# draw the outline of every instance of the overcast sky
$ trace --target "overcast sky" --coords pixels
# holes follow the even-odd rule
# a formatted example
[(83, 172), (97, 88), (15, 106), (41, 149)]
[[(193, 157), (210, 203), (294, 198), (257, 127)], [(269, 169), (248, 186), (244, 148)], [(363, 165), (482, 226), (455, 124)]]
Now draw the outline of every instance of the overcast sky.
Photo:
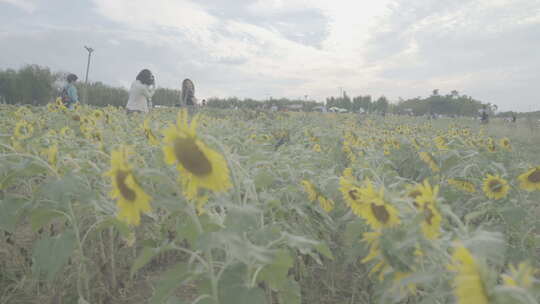
[(391, 101), (429, 95), (434, 88), (444, 94), (454, 89), (482, 101), (496, 103), (501, 110), (540, 111), (540, 0), (310, 0), (69, 0), (0, 0), (0, 69), (17, 68), (30, 63), (48, 66), (53, 70), (73, 72), (84, 78), (87, 54), (83, 46), (89, 45), (95, 48), (89, 79), (127, 88), (141, 68), (149, 68), (155, 73), (159, 86), (179, 88), (183, 78), (191, 78), (196, 86), (196, 94), (198, 98), (238, 96), (262, 99), (270, 97), (307, 98), (323, 101), (325, 97), (339, 94), (341, 87), (351, 96), (370, 94), (375, 97), (385, 94)]

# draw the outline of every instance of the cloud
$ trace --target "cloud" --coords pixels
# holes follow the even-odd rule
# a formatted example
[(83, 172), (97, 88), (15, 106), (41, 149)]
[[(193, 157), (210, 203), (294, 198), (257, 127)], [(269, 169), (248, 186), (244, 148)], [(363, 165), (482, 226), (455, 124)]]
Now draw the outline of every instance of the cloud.
[[(336, 9), (325, 1), (261, 1), (250, 4), (231, 2), (226, 6), (233, 6), (235, 11), (244, 11), (243, 18), (234, 13), (232, 17), (208, 13), (215, 12), (216, 4), (211, 5), (203, 1), (199, 6), (186, 1), (175, 2), (159, 0), (150, 5), (143, 1), (135, 1), (119, 0), (114, 2), (95, 0), (98, 11), (104, 16), (134, 30), (167, 29), (159, 34), (168, 36), (173, 47), (179, 51), (188, 50), (195, 50), (200, 66), (208, 69), (208, 74), (219, 65), (224, 65), (242, 75), (239, 79), (253, 79), (256, 86), (260, 86), (262, 91), (267, 91), (266, 87), (273, 87), (274, 96), (297, 96), (308, 94), (321, 99), (328, 95), (337, 91), (337, 87), (346, 85), (353, 86), (358, 83), (365, 83), (372, 68), (360, 68), (364, 62), (358, 52), (367, 38), (366, 30), (356, 31), (372, 21), (364, 9), (384, 7), (380, 5), (357, 5), (352, 1), (341, 1), (345, 4), (353, 6), (352, 13), (344, 7)], [(158, 21), (153, 19), (163, 11), (169, 12)], [(287, 86), (282, 83), (284, 79), (296, 85)], [(313, 26), (306, 26), (302, 32), (302, 24), (309, 24)], [(264, 93), (260, 92), (253, 97), (260, 97)], [(357, 20), (359, 16), (366, 16), (361, 21)]]
[[(127, 85), (141, 68), (148, 67), (155, 71), (160, 85), (178, 88), (182, 79), (188, 77), (194, 80), (201, 96), (231, 96), (261, 98), (310, 96), (319, 100), (338, 93), (341, 86), (351, 95), (370, 94), (376, 97), (383, 94), (393, 100), (429, 94), (436, 87), (443, 92), (456, 90), (487, 102), (497, 103), (502, 108), (526, 109), (535, 104), (535, 83), (540, 82), (540, 53), (536, 52), (540, 45), (540, 0), (459, 0), (448, 2), (425, 0), (386, 0), (380, 1), (328, 0), (231, 0), (225, 1), (203, 0), (157, 0), (153, 2), (138, 0), (96, 0), (72, 3), (67, 0), (57, 0), (44, 5), (38, 0), (22, 2), (32, 4), (39, 14), (13, 8), (0, 12), (0, 16), (5, 22), (0, 31), (0, 67), (38, 63), (57, 69), (75, 71), (84, 70), (86, 54), (82, 46), (88, 44), (96, 49), (90, 78), (114, 84)], [(68, 15), (61, 13), (67, 4), (72, 12)]]
[[(393, 83), (398, 83), (407, 89), (392, 89), (396, 93), (408, 95), (422, 87), (424, 91), (437, 88), (446, 91), (455, 89), (466, 92), (484, 101), (498, 103), (502, 109), (516, 108), (515, 99), (521, 99), (523, 110), (535, 102), (527, 92), (532, 90), (532, 83), (540, 81), (540, 76), (534, 70), (540, 69), (540, 55), (536, 51), (540, 46), (540, 42), (537, 38), (540, 34), (540, 2), (523, 0), (507, 1), (481, 1), (463, 0), (447, 3), (418, 0), (400, 2), (395, 5), (380, 29), (372, 32), (366, 59), (378, 68), (377, 78), (388, 87)], [(524, 77), (533, 82), (523, 82)]]
[(0, 4), (2, 3), (6, 3), (12, 5), (13, 5), (25, 11), (30, 13), (34, 12), (37, 8), (37, 6), (36, 1), (28, 0), (0, 0)]

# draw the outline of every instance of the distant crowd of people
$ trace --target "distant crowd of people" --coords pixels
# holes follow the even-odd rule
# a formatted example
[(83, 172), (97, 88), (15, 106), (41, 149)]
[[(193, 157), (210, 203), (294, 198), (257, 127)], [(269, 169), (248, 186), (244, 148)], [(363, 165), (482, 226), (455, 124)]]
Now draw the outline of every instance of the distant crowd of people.
[[(129, 97), (126, 106), (127, 113), (136, 113), (134, 112), (147, 113), (153, 107), (152, 98), (156, 90), (155, 77), (151, 71), (147, 69), (140, 71), (131, 85), (129, 92)], [(62, 102), (66, 107), (71, 108), (79, 101), (78, 93), (75, 84), (78, 78), (75, 74), (69, 74), (66, 79), (67, 81), (66, 85), (62, 88), (60, 96)], [(183, 106), (192, 107), (196, 105), (197, 101), (195, 94), (195, 88), (193, 82), (189, 79), (184, 79), (182, 85), (181, 96), (174, 106)], [(202, 102), (204, 107), (206, 102), (204, 99)]]

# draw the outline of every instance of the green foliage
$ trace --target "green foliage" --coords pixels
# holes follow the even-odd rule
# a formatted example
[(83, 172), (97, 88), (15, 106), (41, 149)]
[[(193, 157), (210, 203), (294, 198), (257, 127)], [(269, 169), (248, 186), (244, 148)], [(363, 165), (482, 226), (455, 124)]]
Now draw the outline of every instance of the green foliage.
[(32, 267), (32, 271), (38, 278), (42, 276), (48, 281), (52, 281), (67, 262), (71, 255), (76, 245), (75, 235), (71, 232), (65, 232), (65, 233), (52, 237), (45, 237), (39, 240), (34, 244), (32, 256), (35, 262)]
[[(196, 137), (225, 156), (234, 188), (217, 194), (201, 188), (198, 193), (205, 203), (185, 197), (181, 189), (183, 175), (172, 165), (165, 163), (161, 146), (150, 143), (141, 125), (145, 119), (159, 141), (164, 127), (174, 123), (178, 112), (167, 108), (129, 116), (113, 107), (97, 108), (85, 106), (70, 110), (0, 105), (0, 134), (6, 139), (0, 147), (0, 227), (10, 241), (0, 239), (0, 283), (21, 302), (31, 302), (43, 298), (62, 299), (69, 303), (83, 298), (88, 303), (205, 303), (209, 304), (252, 303), (292, 304), (309, 303), (453, 303), (455, 298), (452, 286), (456, 274), (448, 270), (456, 242), (464, 244), (478, 262), (487, 289), (501, 302), (535, 303), (540, 297), (532, 288), (526, 291), (502, 286), (501, 275), (508, 273), (509, 265), (528, 260), (538, 268), (536, 231), (540, 226), (536, 216), (536, 192), (530, 193), (520, 189), (516, 177), (534, 163), (535, 147), (516, 141), (513, 152), (498, 149), (489, 153), (483, 144), (488, 134), (498, 133), (505, 128), (481, 130), (469, 120), (448, 120), (427, 121), (423, 118), (367, 115), (360, 120), (354, 114), (275, 113), (268, 111), (243, 109), (237, 111), (208, 107), (200, 110)], [(118, 220), (118, 202), (110, 197), (111, 179), (105, 173), (110, 169), (111, 151), (120, 144), (130, 144), (134, 151), (127, 160), (138, 184), (151, 198), (151, 211), (141, 215), (141, 225), (134, 227)], [(377, 189), (384, 188), (383, 200), (397, 209), (401, 223), (396, 227), (375, 230), (344, 201), (340, 182), (345, 168), (350, 168), (360, 188), (368, 177)], [(433, 240), (424, 237), (421, 224), (426, 213), (420, 213), (407, 195), (408, 187), (425, 179), (440, 187), (436, 200), (441, 216), (440, 236)], [(490, 200), (480, 189), (486, 173), (502, 175), (511, 185), (510, 194), (500, 200)], [(375, 112), (396, 111), (385, 99), (350, 98), (350, 107)], [(300, 183), (303, 179), (312, 182), (322, 196), (336, 203), (331, 211), (325, 211), (318, 201), (310, 201)], [(34, 126), (34, 135), (16, 140), (14, 128), (22, 118)], [(469, 180), (477, 190), (473, 193), (465, 193), (448, 184), (450, 178)], [(378, 232), (375, 259), (362, 262), (371, 252), (372, 246), (366, 239), (367, 232)], [(429, 151), (441, 171), (435, 173), (418, 155), (419, 151)], [(42, 151), (55, 143), (58, 147), (57, 161), (52, 163)], [(441, 135), (449, 148), (440, 151), (433, 141)], [(372, 269), (381, 261), (387, 266), (382, 276)], [(164, 100), (174, 98), (176, 91), (163, 91)], [(102, 132), (100, 141), (87, 135), (92, 132)], [(73, 134), (68, 136), (59, 131), (68, 126)], [(418, 293), (410, 293), (410, 285), (416, 285)], [(343, 151), (345, 141), (352, 152)]]

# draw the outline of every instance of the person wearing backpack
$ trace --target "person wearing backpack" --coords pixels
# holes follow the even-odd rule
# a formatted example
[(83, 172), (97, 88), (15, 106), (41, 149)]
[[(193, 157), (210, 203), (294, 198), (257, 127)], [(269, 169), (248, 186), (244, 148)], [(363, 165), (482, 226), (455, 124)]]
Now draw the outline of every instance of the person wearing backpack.
[(67, 77), (67, 84), (63, 87), (61, 95), (62, 103), (68, 108), (72, 108), (74, 104), (79, 102), (78, 93), (75, 84), (78, 78), (75, 74), (69, 74)]
[(142, 69), (137, 76), (135, 81), (132, 84), (129, 93), (129, 98), (126, 107), (128, 113), (139, 112), (147, 113), (151, 107), (151, 99), (155, 91), (155, 78), (151, 71), (147, 69)]

